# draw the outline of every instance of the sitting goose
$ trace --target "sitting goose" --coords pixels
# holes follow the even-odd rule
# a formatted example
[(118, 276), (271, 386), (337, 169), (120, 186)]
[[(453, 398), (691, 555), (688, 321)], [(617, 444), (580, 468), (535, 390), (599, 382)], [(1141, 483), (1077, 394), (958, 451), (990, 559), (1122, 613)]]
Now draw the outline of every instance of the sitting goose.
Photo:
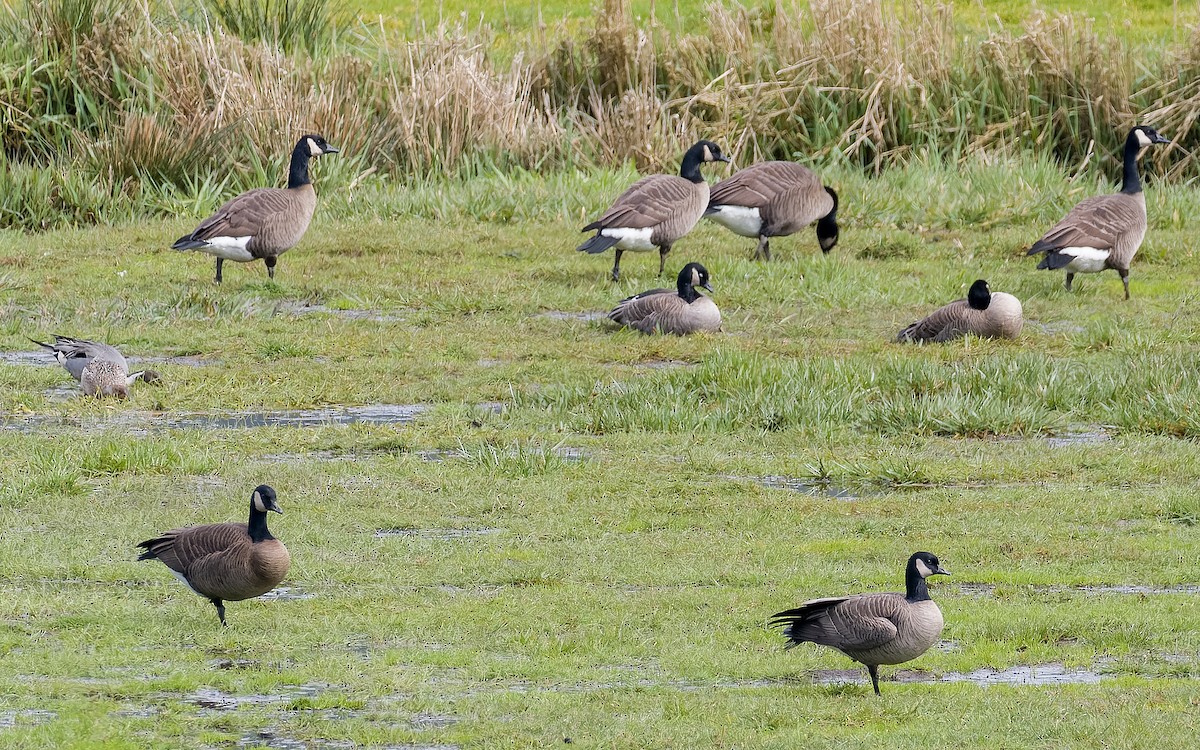
[(259, 596), (272, 590), (284, 577), (290, 568), (290, 555), (284, 544), (271, 535), (267, 527), (266, 512), (272, 511), (282, 514), (274, 488), (261, 484), (252, 493), (248, 525), (229, 523), (213, 524), (177, 529), (137, 544), (146, 550), (137, 560), (159, 559), (192, 591), (208, 599), (216, 608), (221, 624), (226, 626), (224, 601), (238, 601)]
[(709, 202), (709, 188), (700, 171), (700, 164), (715, 162), (728, 162), (717, 145), (711, 141), (701, 140), (687, 150), (682, 161), (679, 176), (662, 174), (650, 175), (639, 180), (620, 196), (600, 218), (583, 227), (584, 232), (596, 230), (597, 234), (576, 248), (594, 255), (615, 246), (615, 256), (611, 279), (619, 281), (619, 265), (623, 251), (647, 252), (657, 248), (660, 254), (660, 277), (664, 271), (666, 257), (674, 243), (689, 232), (703, 215)]
[(1070, 291), (1075, 273), (1096, 273), (1109, 268), (1117, 271), (1123, 283), (1126, 300), (1130, 299), (1128, 277), (1130, 264), (1144, 238), (1147, 228), (1146, 206), (1136, 160), (1143, 149), (1155, 144), (1170, 144), (1169, 140), (1160, 135), (1152, 127), (1138, 126), (1130, 130), (1124, 145), (1122, 189), (1118, 193), (1091, 197), (1082, 201), (1029, 249), (1028, 254), (1047, 253), (1036, 268), (1066, 270), (1065, 287)]
[(837, 244), (839, 233), (837, 221), (838, 197), (833, 189), (822, 185), (820, 178), (808, 168), (792, 162), (770, 161), (750, 166), (719, 182), (713, 187), (705, 216), (741, 236), (759, 238), (754, 257), (770, 261), (769, 237), (790, 235), (816, 221), (816, 233), (822, 252), (827, 253)]
[(265, 262), (269, 277), (273, 279), (278, 256), (297, 244), (306, 232), (316, 207), (316, 194), (310, 179), (309, 162), (312, 157), (340, 152), (319, 135), (307, 135), (300, 138), (292, 152), (287, 188), (260, 188), (247, 191), (227, 202), (189, 234), (176, 241), (171, 248), (182, 251), (197, 250), (216, 256), (216, 283), (222, 283), (222, 267), (224, 260), (248, 262), (261, 258)]
[(943, 629), (943, 618), (939, 608), (930, 598), (925, 580), (930, 575), (950, 575), (940, 565), (937, 557), (927, 552), (916, 552), (909, 559), (906, 570), (906, 593), (876, 593), (810, 600), (797, 608), (778, 613), (772, 617), (771, 626), (783, 626), (789, 649), (805, 641), (831, 647), (867, 666), (875, 694), (879, 696), (878, 666), (904, 663), (917, 658), (936, 642)]
[(59, 335), (55, 335), (54, 345), (30, 339), (30, 341), (53, 352), (58, 361), (82, 386), (85, 396), (128, 398), (128, 388), (140, 377), (146, 382), (156, 382), (162, 379), (153, 369), (129, 373), (126, 358), (115, 348), (106, 344)]
[(1023, 311), (1021, 303), (1015, 296), (1004, 292), (991, 293), (985, 280), (979, 279), (971, 285), (966, 299), (961, 299), (946, 305), (900, 331), (896, 340), (900, 342), (946, 342), (967, 334), (973, 334), (987, 338), (1017, 338), (1023, 327)]
[(609, 313), (608, 318), (613, 321), (646, 333), (667, 333), (679, 335), (720, 330), (721, 314), (711, 299), (698, 293), (695, 287), (700, 287), (712, 292), (707, 270), (700, 263), (688, 263), (681, 271), (677, 280), (677, 289), (653, 289), (624, 299)]

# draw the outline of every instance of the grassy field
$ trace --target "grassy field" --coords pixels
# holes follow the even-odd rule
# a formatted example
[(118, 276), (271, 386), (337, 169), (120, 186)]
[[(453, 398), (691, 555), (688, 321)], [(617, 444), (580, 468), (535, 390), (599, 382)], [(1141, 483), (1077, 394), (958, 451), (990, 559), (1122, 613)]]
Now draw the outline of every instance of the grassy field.
[[(827, 173), (842, 197), (843, 242), (822, 258), (811, 232), (773, 243), (776, 263), (747, 261), (753, 243), (706, 224), (676, 246), (668, 268), (698, 259), (709, 267), (726, 323), (723, 333), (682, 340), (611, 331), (593, 317), (627, 294), (659, 284), (648, 256), (627, 255), (620, 286), (605, 280), (611, 260), (575, 254), (579, 226), (634, 176), (629, 172), (496, 177), (409, 191), (328, 183), (313, 228), (268, 282), (262, 264), (227, 266), (224, 286), (213, 286), (211, 259), (165, 250), (197, 217), (37, 234), (0, 232), (0, 408), (0, 541), (0, 747), (540, 748), (555, 745), (613, 748), (1145, 747), (1194, 747), (1197, 738), (1197, 500), (1200, 368), (1193, 240), (1200, 200), (1190, 187), (1149, 187), (1151, 230), (1132, 271), (1132, 302), (1123, 302), (1116, 274), (1080, 277), (1073, 294), (1021, 252), (1073, 202), (1112, 186), (1069, 177), (1050, 162), (980, 158), (951, 166), (918, 162), (871, 180), (855, 169)], [(881, 700), (844, 656), (809, 645), (786, 653), (766, 617), (810, 597), (901, 587), (904, 558), (918, 548), (935, 552), (955, 575), (932, 586), (947, 622), (941, 645), (902, 669), (886, 668)], [(270, 520), (295, 560), (282, 597), (229, 604), (229, 629), (159, 564), (135, 562), (135, 543), (169, 527), (243, 518), (253, 486), (272, 483), (287, 514)], [(1023, 299), (1028, 322), (1021, 340), (910, 347), (889, 342), (898, 329), (981, 277)], [(57, 332), (109, 340), (162, 371), (165, 386), (138, 385), (130, 402), (94, 404), (77, 397), (67, 375), (24, 339)], [(423, 405), (412, 421), (290, 427), (300, 411), (367, 405)], [(265, 412), (282, 424), (240, 429), (227, 422)], [(1026, 668), (1050, 685), (1018, 684)]]

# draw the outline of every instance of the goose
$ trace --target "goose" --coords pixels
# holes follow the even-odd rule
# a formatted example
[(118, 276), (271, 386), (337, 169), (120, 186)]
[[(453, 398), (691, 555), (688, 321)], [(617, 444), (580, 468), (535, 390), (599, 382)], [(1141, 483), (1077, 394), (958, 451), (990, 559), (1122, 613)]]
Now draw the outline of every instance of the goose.
[(832, 188), (822, 185), (820, 178), (804, 165), (783, 161), (771, 161), (752, 165), (717, 183), (712, 189), (705, 217), (715, 221), (740, 236), (759, 239), (754, 258), (770, 260), (769, 238), (790, 235), (816, 221), (816, 233), (821, 250), (826, 254), (836, 245), (839, 235), (837, 220), (838, 196)]
[(1130, 299), (1128, 274), (1130, 264), (1144, 238), (1147, 228), (1146, 204), (1137, 166), (1137, 158), (1144, 148), (1157, 144), (1170, 144), (1169, 140), (1148, 126), (1136, 126), (1130, 130), (1125, 142), (1123, 156), (1123, 178), (1120, 192), (1087, 198), (1074, 207), (1063, 219), (1032, 245), (1027, 254), (1047, 253), (1036, 268), (1049, 270), (1062, 269), (1066, 270), (1065, 287), (1069, 292), (1075, 273), (1096, 273), (1110, 268), (1117, 271), (1123, 283), (1126, 301)]
[(608, 318), (617, 323), (647, 333), (667, 333), (679, 335), (720, 330), (721, 314), (711, 299), (698, 293), (695, 287), (700, 287), (712, 292), (708, 271), (700, 263), (687, 263), (678, 275), (676, 289), (653, 289), (624, 299), (609, 313)]
[(943, 618), (939, 608), (930, 598), (925, 579), (933, 575), (950, 575), (940, 565), (937, 557), (927, 552), (916, 552), (908, 560), (906, 571), (906, 593), (874, 593), (810, 600), (796, 608), (777, 613), (772, 617), (771, 626), (782, 626), (790, 648), (806, 641), (828, 646), (867, 666), (875, 694), (879, 696), (878, 666), (904, 663), (918, 657), (936, 642), (943, 629)]
[(161, 376), (153, 370), (145, 370), (129, 373), (126, 358), (115, 348), (106, 344), (59, 335), (54, 335), (55, 343), (49, 344), (29, 338), (30, 341), (52, 352), (58, 361), (81, 385), (86, 396), (128, 398), (128, 388), (139, 378), (147, 382), (161, 382)]
[(691, 231), (704, 213), (709, 202), (709, 188), (700, 171), (700, 164), (727, 161), (717, 144), (702, 139), (688, 149), (682, 160), (679, 176), (662, 174), (650, 175), (639, 180), (623, 193), (600, 218), (584, 226), (582, 232), (597, 231), (594, 235), (576, 249), (593, 255), (614, 247), (615, 258), (612, 273), (613, 281), (619, 281), (619, 264), (624, 251), (647, 252), (657, 248), (660, 255), (659, 275), (663, 275), (666, 257), (674, 243)]
[(222, 267), (225, 260), (248, 262), (261, 258), (265, 262), (269, 278), (273, 279), (278, 256), (297, 244), (305, 234), (316, 207), (316, 195), (310, 179), (309, 162), (313, 157), (340, 152), (316, 134), (301, 137), (292, 151), (287, 188), (261, 188), (249, 190), (228, 201), (190, 233), (178, 239), (171, 248), (181, 251), (197, 250), (216, 256), (216, 283), (222, 283)]
[(896, 341), (901, 342), (946, 342), (970, 333), (987, 338), (1017, 338), (1023, 327), (1023, 310), (1021, 302), (1013, 295), (1002, 292), (991, 293), (987, 281), (980, 279), (971, 284), (966, 299), (961, 299), (945, 305), (924, 318), (913, 323), (899, 332)]
[(209, 600), (216, 608), (221, 625), (226, 625), (224, 602), (253, 598), (269, 592), (282, 581), (290, 566), (290, 554), (283, 543), (271, 535), (266, 520), (267, 510), (283, 514), (278, 504), (275, 489), (263, 483), (252, 492), (248, 524), (232, 523), (211, 524), (171, 530), (158, 537), (141, 542), (137, 546), (146, 549), (137, 560), (160, 560), (192, 591)]

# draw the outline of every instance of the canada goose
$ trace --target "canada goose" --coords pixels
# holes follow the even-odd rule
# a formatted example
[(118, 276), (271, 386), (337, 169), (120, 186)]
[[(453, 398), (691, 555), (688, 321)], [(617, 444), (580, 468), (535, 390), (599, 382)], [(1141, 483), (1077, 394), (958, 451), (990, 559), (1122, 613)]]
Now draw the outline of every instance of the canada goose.
[(1023, 327), (1023, 311), (1021, 302), (1013, 295), (1001, 292), (991, 293), (986, 280), (975, 280), (968, 291), (967, 298), (958, 300), (944, 306), (900, 331), (897, 337), (897, 342), (946, 342), (970, 333), (987, 338), (1017, 338)]
[(287, 188), (260, 188), (247, 191), (227, 202), (189, 234), (176, 241), (171, 248), (182, 251), (197, 250), (216, 256), (216, 283), (222, 283), (222, 267), (224, 260), (248, 262), (261, 258), (265, 262), (269, 277), (273, 279), (278, 256), (298, 243), (308, 227), (316, 207), (316, 195), (310, 179), (309, 162), (312, 157), (340, 152), (319, 135), (307, 135), (300, 138), (292, 152)]
[(1161, 136), (1152, 127), (1138, 126), (1130, 130), (1124, 145), (1122, 189), (1118, 193), (1091, 197), (1077, 204), (1066, 216), (1031, 247), (1027, 254), (1047, 253), (1036, 268), (1041, 269), (1066, 269), (1065, 288), (1070, 291), (1075, 273), (1095, 273), (1110, 268), (1118, 272), (1123, 283), (1126, 301), (1130, 298), (1128, 276), (1130, 264), (1142, 242), (1147, 229), (1146, 207), (1136, 160), (1143, 149), (1155, 144), (1170, 144), (1169, 140)]
[(707, 270), (698, 263), (687, 263), (679, 274), (676, 289), (653, 289), (624, 299), (609, 313), (608, 318), (622, 325), (634, 328), (644, 333), (666, 333), (683, 335), (720, 329), (721, 317), (719, 310), (711, 299), (698, 293), (695, 287), (700, 287), (712, 292)]
[(111, 396), (123, 399), (128, 398), (128, 388), (141, 377), (150, 383), (161, 379), (157, 372), (150, 370), (129, 373), (126, 358), (115, 348), (106, 344), (59, 335), (55, 335), (55, 344), (49, 344), (32, 339), (30, 341), (54, 353), (57, 360), (82, 386), (85, 395), (99, 397)]
[(248, 525), (233, 523), (211, 524), (172, 530), (158, 537), (137, 544), (146, 550), (137, 560), (159, 559), (189, 588), (215, 605), (221, 624), (226, 626), (224, 601), (238, 601), (259, 596), (270, 591), (284, 578), (290, 566), (290, 555), (284, 544), (272, 536), (267, 526), (266, 513), (272, 511), (282, 514), (274, 489), (266, 484), (257, 487), (252, 493)]
[(816, 233), (821, 250), (826, 254), (837, 244), (839, 233), (837, 221), (838, 196), (832, 188), (824, 186), (814, 172), (800, 164), (782, 161), (770, 161), (753, 165), (736, 173), (713, 186), (705, 216), (741, 236), (760, 239), (754, 257), (770, 260), (769, 237), (790, 235), (816, 221)]
[(611, 279), (618, 281), (620, 260), (624, 251), (646, 252), (658, 248), (660, 255), (660, 276), (664, 273), (665, 259), (673, 244), (692, 229), (704, 213), (709, 201), (709, 187), (700, 172), (700, 164), (712, 162), (728, 162), (717, 145), (711, 141), (701, 140), (687, 150), (682, 161), (679, 176), (660, 174), (647, 176), (637, 181), (615, 201), (604, 215), (582, 228), (584, 232), (596, 230), (597, 234), (579, 246), (576, 250), (596, 254), (615, 246), (615, 256)]
[(943, 629), (943, 617), (937, 605), (930, 599), (925, 578), (932, 575), (950, 575), (940, 565), (937, 557), (927, 552), (916, 552), (909, 559), (906, 570), (906, 593), (875, 593), (810, 600), (797, 608), (778, 613), (772, 617), (771, 626), (783, 626), (789, 649), (805, 641), (831, 647), (867, 666), (875, 693), (879, 696), (878, 666), (904, 663), (918, 657), (935, 643)]

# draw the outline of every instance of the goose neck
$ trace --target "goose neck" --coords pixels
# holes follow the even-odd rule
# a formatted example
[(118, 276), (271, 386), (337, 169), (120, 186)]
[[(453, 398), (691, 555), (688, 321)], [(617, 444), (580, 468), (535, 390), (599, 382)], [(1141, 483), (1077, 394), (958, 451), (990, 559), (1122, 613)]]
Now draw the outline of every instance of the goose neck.
[(267, 524), (266, 512), (257, 510), (257, 508), (252, 507), (249, 519), (248, 528), (248, 532), (253, 542), (259, 542), (274, 538), (269, 531)]
[(917, 570), (915, 564), (910, 564), (906, 571), (906, 599), (913, 602), (929, 600), (930, 598), (925, 579)]
[(1142, 188), (1137, 164), (1137, 160), (1141, 147), (1134, 132), (1126, 140), (1123, 153), (1123, 168), (1122, 193), (1132, 195), (1142, 192)]
[(287, 188), (298, 188), (310, 183), (309, 166), (311, 157), (306, 142), (302, 140), (294, 149), (290, 161), (288, 183)]

